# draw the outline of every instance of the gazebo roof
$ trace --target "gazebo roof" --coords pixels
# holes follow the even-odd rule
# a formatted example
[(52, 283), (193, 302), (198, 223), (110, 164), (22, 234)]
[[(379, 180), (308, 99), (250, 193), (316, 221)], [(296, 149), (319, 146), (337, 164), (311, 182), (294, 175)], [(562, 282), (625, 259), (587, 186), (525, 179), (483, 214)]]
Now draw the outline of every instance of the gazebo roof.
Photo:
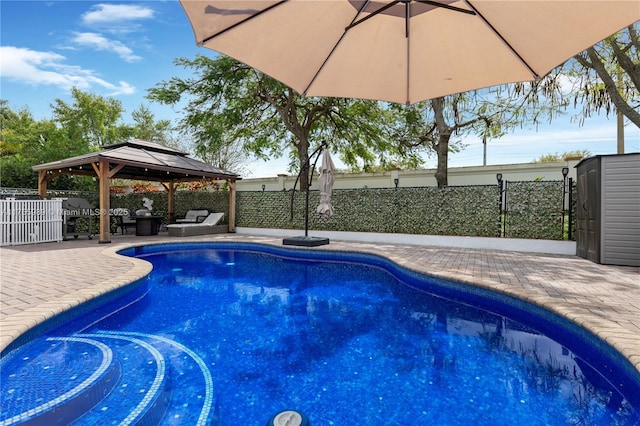
[(65, 174), (88, 175), (95, 175), (94, 164), (106, 160), (112, 168), (121, 165), (121, 169), (112, 176), (114, 178), (155, 181), (191, 181), (204, 178), (227, 180), (235, 181), (241, 179), (238, 174), (214, 167), (199, 160), (189, 158), (186, 153), (157, 143), (139, 140), (131, 140), (124, 142), (105, 146), (102, 151), (90, 153), (57, 161), (38, 165), (31, 167), (35, 171), (55, 171)]

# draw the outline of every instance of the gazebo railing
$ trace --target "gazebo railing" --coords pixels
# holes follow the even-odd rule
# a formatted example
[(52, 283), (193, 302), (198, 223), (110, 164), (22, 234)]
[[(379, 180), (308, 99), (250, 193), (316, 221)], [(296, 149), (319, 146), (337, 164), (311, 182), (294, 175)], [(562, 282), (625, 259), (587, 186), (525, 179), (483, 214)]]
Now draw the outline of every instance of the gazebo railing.
[(62, 228), (63, 219), (62, 200), (24, 200), (2, 199), (0, 203), (0, 246), (4, 246), (57, 241), (63, 241)]

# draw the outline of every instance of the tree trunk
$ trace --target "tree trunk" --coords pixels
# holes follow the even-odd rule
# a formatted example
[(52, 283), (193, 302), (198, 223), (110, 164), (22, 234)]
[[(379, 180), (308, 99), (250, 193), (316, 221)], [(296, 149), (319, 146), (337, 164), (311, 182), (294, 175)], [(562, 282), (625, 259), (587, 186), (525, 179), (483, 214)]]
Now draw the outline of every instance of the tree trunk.
[(307, 138), (299, 138), (298, 151), (299, 162), (301, 169), (300, 168), (299, 190), (306, 190), (309, 186), (309, 170), (311, 166), (309, 163), (309, 144)]
[(436, 147), (438, 161), (435, 176), (437, 182), (438, 188), (442, 188), (448, 186), (448, 158), (449, 144), (450, 134), (440, 134), (439, 137), (439, 141)]
[(438, 161), (435, 176), (437, 183), (439, 189), (448, 185), (448, 160), (449, 142), (452, 131), (451, 127), (447, 125), (444, 115), (444, 105), (445, 101), (443, 97), (439, 97), (431, 100), (431, 105), (434, 112), (434, 117), (438, 134), (438, 142), (435, 147), (437, 154)]

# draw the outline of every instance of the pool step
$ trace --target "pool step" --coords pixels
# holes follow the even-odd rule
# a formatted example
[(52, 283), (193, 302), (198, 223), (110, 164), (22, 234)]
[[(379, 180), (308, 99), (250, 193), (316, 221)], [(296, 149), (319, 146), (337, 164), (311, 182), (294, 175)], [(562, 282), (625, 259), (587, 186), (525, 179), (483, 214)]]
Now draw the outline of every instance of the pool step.
[(2, 365), (2, 407), (0, 413), (0, 426), (17, 424), (32, 425), (46, 425), (68, 424), (90, 409), (112, 390), (121, 375), (120, 364), (115, 360), (112, 350), (106, 345), (92, 339), (70, 338), (52, 338), (32, 343), (29, 348), (34, 357), (23, 353)]
[(172, 387), (171, 400), (163, 421), (155, 424), (180, 425), (209, 425), (214, 426), (219, 424), (218, 414), (214, 411), (215, 401), (213, 393), (213, 379), (207, 365), (193, 350), (166, 336), (155, 335), (131, 332), (100, 332), (99, 335), (105, 335), (125, 337), (131, 337), (142, 339), (162, 353), (167, 363), (171, 366), (169, 379)]
[(114, 424), (126, 425), (130, 424), (151, 425), (157, 425), (163, 416), (171, 398), (171, 388), (169, 367), (163, 355), (152, 345), (141, 339), (125, 336), (113, 336), (101, 334), (80, 334), (75, 336), (95, 339), (109, 346), (116, 354), (122, 368), (120, 379), (111, 392), (72, 424), (85, 425), (92, 425), (101, 423), (106, 418)]
[(150, 345), (137, 339), (121, 340), (107, 339), (98, 335), (76, 335), (69, 337), (40, 339), (29, 346), (28, 354), (22, 353), (2, 365), (2, 408), (0, 412), (0, 426), (19, 425), (92, 425), (102, 423), (96, 419), (114, 421), (118, 424), (142, 424), (157, 425), (164, 414), (170, 397), (170, 385), (163, 356)]
[(178, 343), (165, 337), (134, 333), (104, 331), (90, 334), (77, 334), (70, 337), (55, 337), (37, 339), (11, 358), (2, 362), (1, 376), (2, 406), (0, 410), (0, 426), (19, 424), (52, 425), (138, 424), (143, 425), (178, 424), (201, 425), (218, 423), (214, 411), (213, 384), (208, 367), (194, 352)]

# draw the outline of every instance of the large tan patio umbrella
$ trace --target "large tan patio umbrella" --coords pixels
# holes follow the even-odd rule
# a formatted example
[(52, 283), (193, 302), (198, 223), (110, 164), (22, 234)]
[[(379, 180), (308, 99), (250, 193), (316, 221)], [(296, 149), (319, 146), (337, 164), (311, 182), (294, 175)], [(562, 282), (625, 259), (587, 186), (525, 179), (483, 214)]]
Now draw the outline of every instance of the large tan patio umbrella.
[(542, 77), (574, 55), (640, 19), (639, 0), (468, 0), (464, 1), (384, 0), (367, 1), (359, 0), (180, 0), (193, 28), (197, 44), (230, 56), (280, 81), (306, 96), (326, 96), (371, 99), (410, 104), (423, 100), (510, 82), (535, 80)]

